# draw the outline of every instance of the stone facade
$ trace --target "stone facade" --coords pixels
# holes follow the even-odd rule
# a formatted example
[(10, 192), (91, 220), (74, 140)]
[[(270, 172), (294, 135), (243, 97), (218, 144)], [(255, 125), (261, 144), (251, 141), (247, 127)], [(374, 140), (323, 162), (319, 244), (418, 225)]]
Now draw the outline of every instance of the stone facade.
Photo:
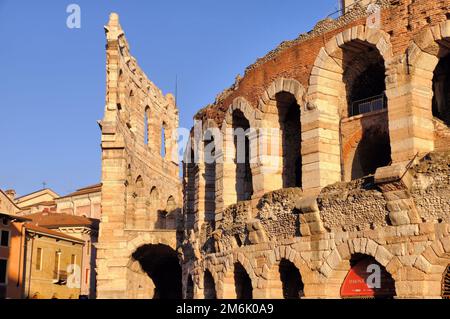
[[(393, 285), (388, 297), (405, 298), (440, 298), (443, 294), (443, 279), (450, 260), (449, 125), (450, 103), (446, 92), (450, 39), (450, 0), (416, 1), (376, 1), (382, 9), (378, 25), (369, 21), (366, 7), (359, 3), (351, 6), (340, 18), (321, 21), (311, 32), (284, 43), (248, 68), (232, 87), (219, 94), (215, 102), (199, 111), (194, 118), (202, 122), (201, 134), (217, 127), (221, 135), (199, 140), (194, 131), (185, 157), (184, 176), (183, 237), (179, 244), (183, 276), (183, 297), (188, 298), (281, 298), (294, 295), (306, 298), (341, 298), (344, 281), (356, 264), (365, 258), (378, 266)], [(243, 166), (236, 164), (235, 141), (228, 128), (251, 129), (245, 138), (250, 150)], [(209, 143), (215, 143), (214, 164), (206, 163), (205, 151)], [(280, 148), (261, 148), (263, 139), (280, 139)], [(266, 128), (277, 128), (280, 135), (267, 134)], [(292, 127), (301, 132), (300, 137), (293, 135)], [(295, 288), (287, 278), (297, 278)], [(299, 171), (291, 169), (294, 162)]]
[(129, 298), (176, 297), (181, 296), (181, 288), (178, 283), (181, 272), (177, 259), (176, 246), (176, 224), (180, 214), (182, 197), (177, 154), (176, 131), (178, 127), (178, 113), (174, 97), (170, 94), (164, 95), (146, 76), (130, 53), (130, 48), (118, 20), (118, 15), (113, 13), (105, 28), (107, 40), (107, 87), (105, 111), (103, 120), (99, 122), (102, 132), (102, 193), (101, 204), (102, 212), (97, 250), (97, 298)]

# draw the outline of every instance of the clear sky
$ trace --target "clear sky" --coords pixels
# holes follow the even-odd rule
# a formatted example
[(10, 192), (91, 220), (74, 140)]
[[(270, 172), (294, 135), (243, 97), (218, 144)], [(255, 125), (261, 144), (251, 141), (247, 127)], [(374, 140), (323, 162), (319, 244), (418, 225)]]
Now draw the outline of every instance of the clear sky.
[[(243, 74), (246, 67), (285, 40), (294, 39), (301, 33), (311, 30), (316, 23), (337, 9), (339, 0), (140, 0), (69, 0), (46, 0), (38, 1), (0, 0), (0, 70), (2, 77), (0, 88), (0, 189), (14, 188), (21, 195), (40, 189), (43, 182), (61, 195), (100, 181), (101, 169), (100, 132), (97, 122), (103, 115), (105, 100), (105, 39), (103, 27), (107, 22), (110, 12), (117, 12), (134, 56), (149, 78), (166, 93), (174, 92), (176, 75), (178, 77), (178, 106), (180, 110), (180, 126), (188, 128), (193, 124), (192, 118), (197, 110), (214, 101), (216, 95), (233, 83), (237, 74)], [(71, 2), (81, 6), (81, 29), (68, 29), (66, 8)]]

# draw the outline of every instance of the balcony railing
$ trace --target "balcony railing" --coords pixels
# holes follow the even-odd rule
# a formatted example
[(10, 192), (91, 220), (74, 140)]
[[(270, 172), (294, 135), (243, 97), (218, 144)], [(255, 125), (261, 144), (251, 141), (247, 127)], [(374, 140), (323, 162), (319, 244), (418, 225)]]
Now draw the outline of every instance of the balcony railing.
[(383, 94), (356, 101), (352, 103), (352, 105), (349, 116), (355, 116), (360, 114), (372, 112), (382, 110), (387, 108), (387, 102), (385, 94), (383, 92)]

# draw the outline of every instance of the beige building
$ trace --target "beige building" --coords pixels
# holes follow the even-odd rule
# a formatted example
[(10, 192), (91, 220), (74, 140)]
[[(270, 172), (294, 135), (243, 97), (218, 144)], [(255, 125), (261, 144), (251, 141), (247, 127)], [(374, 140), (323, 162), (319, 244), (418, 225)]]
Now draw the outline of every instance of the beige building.
[(0, 189), (0, 212), (6, 213), (9, 214), (16, 214), (20, 213), (20, 207), (16, 204), (14, 199), (15, 195), (15, 193), (13, 190), (9, 190), (5, 192)]
[(54, 200), (56, 205), (56, 211), (59, 213), (64, 213), (69, 215), (82, 216), (89, 218), (94, 218), (100, 220), (101, 216), (101, 184), (97, 184), (86, 187), (79, 189), (72, 193), (64, 196), (59, 197)]
[(72, 193), (61, 197), (49, 188), (16, 198), (15, 191), (11, 190), (1, 194), (4, 201), (0, 200), (0, 206), (3, 202), (3, 209), (13, 212), (21, 216), (31, 219), (35, 225), (81, 240), (85, 243), (82, 250), (83, 264), (80, 264), (81, 288), (80, 295), (84, 297), (95, 298), (96, 294), (96, 273), (95, 269), (96, 251), (95, 245), (98, 240), (98, 226), (101, 216), (101, 184), (97, 184), (79, 189)]
[(83, 252), (84, 240), (74, 237), (52, 230), (32, 224), (26, 224), (25, 247), (25, 263), (23, 293), (23, 298), (49, 299), (53, 298), (60, 299), (78, 299), (80, 294), (80, 270), (83, 263)]
[(96, 293), (96, 274), (95, 269), (96, 251), (95, 244), (97, 243), (98, 233), (98, 226), (99, 220), (83, 217), (48, 211), (43, 211), (43, 212), (27, 215), (27, 218), (31, 219), (33, 224), (71, 237), (83, 241), (82, 260), (79, 265), (80, 267), (80, 295), (95, 299)]
[(16, 192), (12, 190), (12, 198), (14, 198), (16, 205), (26, 212), (30, 210), (34, 207), (34, 209), (39, 209), (43, 207), (47, 207), (54, 206), (54, 200), (60, 196), (52, 190), (47, 188), (47, 189), (40, 190), (20, 197), (15, 197)]

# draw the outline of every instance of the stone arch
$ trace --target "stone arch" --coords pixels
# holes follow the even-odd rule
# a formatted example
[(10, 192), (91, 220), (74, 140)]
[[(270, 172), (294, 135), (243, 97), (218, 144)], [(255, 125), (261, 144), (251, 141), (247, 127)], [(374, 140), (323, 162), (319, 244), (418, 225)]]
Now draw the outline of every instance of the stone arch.
[[(423, 251), (421, 255), (417, 259), (413, 266), (417, 270), (425, 274), (426, 278), (428, 284), (424, 288), (428, 290), (424, 292), (424, 295), (430, 296), (434, 298), (446, 297), (442, 294), (445, 290), (444, 283), (445, 285), (445, 277), (449, 268), (450, 262), (450, 237), (447, 232), (442, 238), (437, 239)], [(450, 280), (450, 276), (446, 278)], [(449, 289), (446, 293), (450, 293)], [(449, 294), (446, 298), (450, 298)], [(450, 283), (448, 280), (447, 285)]]
[(244, 115), (249, 122), (250, 123), (250, 127), (254, 128), (258, 128), (256, 109), (243, 97), (236, 97), (228, 108), (225, 115), (225, 121), (229, 127), (230, 126), (232, 125), (232, 120), (233, 112), (236, 110), (240, 110)]
[[(224, 145), (220, 168), (224, 176), (221, 183), (223, 183), (221, 197), (223, 207), (226, 207), (239, 201), (251, 199), (255, 191), (255, 181), (253, 177), (256, 175), (256, 170), (258, 159), (257, 152), (258, 146), (257, 129), (258, 123), (256, 114), (258, 111), (254, 108), (242, 97), (235, 98), (226, 113), (225, 118), (222, 124), (222, 134), (224, 137)], [(246, 151), (241, 153), (246, 158), (240, 163), (236, 163), (236, 157), (237, 141), (242, 141), (242, 137), (244, 138)], [(243, 129), (247, 134), (239, 137), (239, 140), (235, 137), (233, 125)], [(229, 185), (235, 185), (235, 187), (229, 187)], [(220, 206), (215, 209), (220, 209)]]
[[(133, 295), (129, 297), (138, 296), (141, 298), (166, 299), (177, 299), (181, 298), (181, 268), (179, 264), (177, 252), (171, 247), (173, 243), (162, 244), (161, 239), (157, 241), (151, 240), (150, 235), (146, 236), (138, 236), (133, 241), (129, 242), (127, 247), (130, 254), (130, 259), (127, 267), (128, 271), (128, 284), (127, 291)], [(142, 289), (149, 289), (150, 287), (154, 291), (142, 291)], [(150, 277), (150, 282), (147, 277)]]
[(160, 154), (162, 158), (165, 158), (167, 153), (168, 147), (168, 140), (167, 136), (168, 130), (168, 126), (166, 122), (167, 121), (162, 121), (161, 126), (160, 146)]
[(264, 92), (261, 97), (259, 101), (259, 109), (264, 113), (264, 106), (268, 104), (271, 100), (275, 100), (276, 93), (285, 92), (290, 93), (293, 95), (300, 105), (304, 105), (304, 102), (306, 90), (300, 82), (295, 79), (289, 78), (278, 78), (270, 84), (268, 88)]
[(297, 187), (302, 187), (301, 125), (301, 117), (303, 114), (303, 109), (305, 97), (305, 90), (301, 83), (294, 79), (290, 78), (278, 78), (270, 84), (268, 88), (264, 91), (259, 100), (258, 110), (262, 113), (261, 118), (261, 127), (266, 128), (270, 128), (270, 130), (261, 129), (259, 133), (258, 153), (258, 175), (256, 178), (262, 181), (256, 191), (259, 195), (282, 188)]
[[(418, 96), (414, 99), (425, 106), (429, 118), (431, 112), (431, 117), (438, 118), (450, 127), (450, 98), (447, 91), (449, 90), (448, 86), (449, 80), (447, 75), (447, 86), (442, 90), (448, 94), (444, 97), (439, 96), (440, 90), (435, 86), (438, 68), (444, 61), (447, 61), (447, 66), (445, 72), (447, 74), (449, 69), (448, 62), (450, 55), (450, 19), (433, 26), (427, 26), (414, 38), (407, 51), (410, 68), (412, 83), (420, 83), (420, 88), (422, 97)], [(443, 99), (444, 105), (442, 110), (438, 106), (437, 99)]]
[(247, 271), (240, 262), (235, 262), (233, 266), (233, 272), (235, 291), (236, 295), (236, 299), (253, 299), (253, 292), (254, 288), (250, 277)]
[(254, 295), (255, 290), (258, 286), (258, 278), (255, 273), (252, 267), (248, 258), (241, 253), (237, 254), (237, 260), (234, 260), (233, 256), (229, 255), (224, 265), (223, 276), (221, 281), (220, 294), (222, 295), (221, 298), (226, 299), (236, 299), (238, 295), (236, 291), (235, 276), (235, 265), (239, 264), (248, 276), (250, 280), (251, 286), (253, 291), (252, 294)]
[(354, 254), (359, 254), (365, 255), (375, 258), (373, 259), (386, 269), (395, 282), (400, 279), (398, 276), (397, 272), (401, 265), (399, 259), (383, 246), (368, 238), (354, 238), (337, 245), (331, 252), (325, 260), (319, 270), (320, 273), (324, 278), (326, 282), (326, 295), (339, 298), (341, 286), (350, 268), (350, 260)]
[[(357, 109), (364, 112), (385, 109), (384, 94), (379, 96), (372, 96), (365, 100), (353, 100), (358, 98), (362, 98), (363, 94), (371, 94), (371, 90), (361, 93), (357, 93), (358, 77), (363, 76), (368, 69), (377, 66), (378, 73), (383, 77), (379, 82), (380, 91), (395, 86), (395, 77), (391, 77), (393, 60), (392, 46), (390, 42), (390, 37), (386, 32), (360, 25), (348, 29), (336, 35), (321, 48), (312, 68), (307, 95), (308, 103), (308, 116), (302, 121), (302, 125), (307, 125), (308, 129), (303, 131), (303, 144), (308, 144), (318, 140), (320, 144), (327, 143), (331, 140), (339, 141), (343, 138), (340, 135), (341, 119), (353, 114), (350, 110)], [(308, 154), (317, 158), (324, 158), (320, 161), (321, 166), (327, 167), (323, 173), (328, 178), (320, 186), (340, 181), (342, 173), (341, 163), (342, 159), (342, 146), (334, 148), (324, 147), (322, 151), (319, 146), (318, 154)], [(349, 67), (353, 57), (358, 58), (362, 62), (356, 66)], [(318, 172), (308, 172), (305, 180), (311, 180)], [(365, 60), (365, 56), (371, 56)], [(366, 79), (372, 78), (366, 75)], [(327, 130), (321, 130), (324, 126)], [(386, 127), (390, 124), (386, 122)], [(365, 86), (369, 88), (373, 86)]]
[(216, 280), (211, 272), (206, 267), (203, 273), (203, 295), (204, 299), (217, 299), (217, 295)]
[(178, 212), (177, 206), (176, 203), (174, 196), (170, 195), (167, 200), (165, 204), (166, 204), (164, 210), (161, 212), (163, 216), (161, 216), (163, 220), (163, 223), (161, 223), (161, 228), (164, 229), (176, 229), (176, 223)]
[(134, 193), (133, 195), (135, 198), (134, 225), (136, 227), (144, 227), (146, 222), (147, 210), (147, 206), (145, 190), (145, 184), (142, 176), (140, 175), (136, 178), (135, 182)]
[(390, 42), (390, 37), (385, 31), (374, 29), (359, 25), (346, 30), (336, 35), (322, 47), (314, 63), (309, 81), (308, 93), (308, 100), (321, 111), (335, 116), (341, 113), (338, 107), (340, 101), (339, 97), (340, 93), (336, 88), (342, 87), (343, 62), (342, 50), (347, 48), (351, 51), (357, 50), (366, 46), (376, 49), (383, 59), (387, 74), (393, 58), (392, 46)]
[(278, 299), (298, 299), (304, 295), (304, 284), (301, 276), (300, 271), (297, 266), (295, 266), (293, 262), (285, 258), (281, 258), (277, 263), (273, 264), (270, 268), (268, 272), (267, 287), (266, 287), (269, 298)]
[[(260, 285), (264, 291), (265, 296), (272, 298), (283, 298), (282, 293), (282, 286), (280, 286), (278, 268), (279, 264), (283, 260), (289, 261), (297, 269), (298, 269), (303, 286), (303, 292), (306, 297), (316, 292), (311, 292), (315, 289), (314, 286), (320, 285), (319, 279), (316, 272), (311, 270), (307, 263), (298, 251), (294, 250), (289, 246), (277, 246), (274, 251), (273, 256), (268, 258), (265, 265), (263, 265), (263, 269), (260, 280)], [(275, 282), (278, 291), (272, 291), (271, 288)]]
[[(358, 253), (353, 253), (349, 261), (349, 269), (341, 286), (340, 295), (343, 298), (377, 298), (390, 299), (397, 296), (396, 287), (395, 289), (396, 283), (392, 276), (383, 265), (376, 261), (374, 257)], [(374, 286), (369, 285), (369, 280), (373, 280)]]
[(193, 142), (193, 138), (190, 138), (187, 147), (186, 151), (184, 155), (184, 161), (183, 165), (184, 173), (185, 178), (183, 184), (184, 192), (184, 207), (183, 211), (185, 227), (186, 231), (194, 228), (195, 221), (196, 217), (195, 215), (198, 210), (198, 189), (199, 175), (198, 156)]
[(189, 274), (186, 276), (185, 289), (185, 299), (194, 299), (194, 290), (195, 290), (194, 286), (195, 286), (193, 278), (193, 274)]
[(218, 194), (217, 181), (217, 174), (219, 158), (222, 158), (222, 140), (223, 142), (222, 134), (218, 126), (214, 120), (208, 119), (205, 124), (203, 130), (204, 134), (202, 140), (202, 161), (204, 165), (204, 170), (202, 175), (204, 190), (204, 197), (203, 208), (205, 215), (205, 220), (210, 222), (214, 221), (215, 211), (216, 211)]

